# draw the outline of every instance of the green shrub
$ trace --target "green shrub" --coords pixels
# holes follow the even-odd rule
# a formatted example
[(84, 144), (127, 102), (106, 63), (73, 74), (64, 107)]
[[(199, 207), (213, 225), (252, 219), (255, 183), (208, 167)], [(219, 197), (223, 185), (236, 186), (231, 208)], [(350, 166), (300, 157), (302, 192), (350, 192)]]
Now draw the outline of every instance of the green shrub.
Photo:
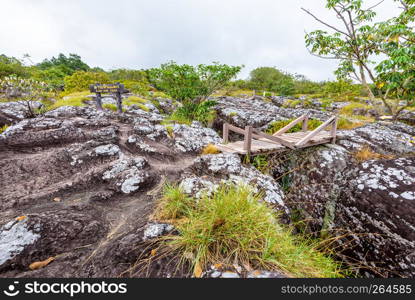
[(202, 65), (194, 66), (183, 64), (185, 65), (179, 65), (174, 62), (171, 62), (164, 64), (159, 68), (154, 68), (148, 71), (150, 82), (158, 89), (169, 95), (174, 99), (183, 103), (192, 102), (200, 102), (204, 100), (217, 90), (222, 88), (233, 78), (234, 78), (242, 67), (236, 66), (231, 66), (215, 63), (208, 65)]
[(235, 264), (242, 266), (250, 266), (255, 269), (265, 269), (282, 271), (289, 276), (300, 277), (341, 277), (340, 265), (329, 257), (316, 250), (317, 244), (297, 236), (293, 236), (291, 229), (280, 224), (276, 212), (261, 201), (261, 196), (253, 192), (252, 188), (246, 186), (222, 185), (209, 197), (206, 193), (197, 201), (185, 195), (182, 190), (176, 187), (168, 187), (160, 204), (156, 214), (160, 220), (166, 219), (173, 222), (180, 235), (172, 235), (163, 237), (160, 252), (164, 251), (171, 255), (176, 255), (183, 264), (190, 263), (193, 267), (195, 276), (200, 276), (202, 270), (207, 268), (211, 265), (219, 263), (226, 267), (231, 267)]
[(140, 94), (138, 95), (148, 96), (149, 84), (146, 80), (145, 82), (140, 81), (125, 80), (121, 81), (117, 81), (124, 85), (124, 87), (134, 94)]
[(64, 78), (65, 91), (71, 92), (87, 90), (91, 84), (99, 83), (103, 84), (107, 84), (111, 82), (109, 77), (106, 73), (102, 72), (77, 71), (71, 75)]
[(211, 100), (207, 100), (200, 103), (187, 103), (177, 109), (169, 118), (170, 120), (174, 120), (187, 124), (191, 123), (191, 121), (195, 120), (207, 125), (215, 119), (216, 113), (212, 108), (214, 106), (218, 103)]
[(29, 72), (28, 68), (25, 67), (20, 60), (14, 57), (9, 57), (1, 53), (0, 58), (0, 79), (5, 77), (12, 76), (17, 76), (22, 78), (27, 77), (29, 76)]
[(248, 84), (249, 88), (262, 91), (268, 91), (275, 92), (282, 95), (290, 95), (294, 94), (294, 81), (293, 76), (289, 74), (279, 70), (273, 67), (260, 67), (255, 69), (250, 72), (250, 78)]
[[(266, 133), (273, 134), (293, 121), (294, 121), (294, 119), (290, 119), (288, 120), (283, 120), (272, 122), (269, 126)], [(320, 121), (315, 119), (309, 119), (308, 122), (308, 130), (313, 130), (320, 126), (323, 122)], [(302, 123), (301, 124), (300, 122), (286, 132), (289, 133), (298, 132), (302, 130)]]

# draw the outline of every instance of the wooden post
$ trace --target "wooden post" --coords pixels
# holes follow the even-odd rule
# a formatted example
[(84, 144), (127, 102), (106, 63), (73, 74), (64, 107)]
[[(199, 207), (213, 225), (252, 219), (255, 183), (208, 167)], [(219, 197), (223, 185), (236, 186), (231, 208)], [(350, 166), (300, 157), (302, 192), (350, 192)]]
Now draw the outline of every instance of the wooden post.
[(302, 130), (303, 132), (307, 132), (308, 130), (308, 121), (309, 117), (307, 116), (305, 116), (302, 124)]
[(120, 113), (122, 113), (122, 97), (120, 91), (118, 91), (116, 92), (117, 104), (117, 111)]
[(331, 128), (332, 144), (335, 144), (336, 142), (337, 126), (337, 116), (333, 121), (332, 128)]
[(226, 144), (229, 142), (229, 125), (228, 123), (224, 123), (223, 126), (223, 143)]
[(250, 155), (252, 142), (252, 134), (253, 130), (252, 126), (247, 126), (245, 127), (244, 142), (244, 150), (247, 151), (247, 155)]
[(102, 105), (101, 94), (102, 93), (98, 92), (96, 94), (96, 104), (97, 110), (103, 110)]

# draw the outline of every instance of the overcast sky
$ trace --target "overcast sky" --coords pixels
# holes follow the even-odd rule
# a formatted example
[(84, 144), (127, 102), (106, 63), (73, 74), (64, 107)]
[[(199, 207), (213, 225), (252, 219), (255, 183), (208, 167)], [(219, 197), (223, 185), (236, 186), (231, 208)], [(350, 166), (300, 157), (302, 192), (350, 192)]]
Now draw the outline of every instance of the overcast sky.
[[(292, 73), (303, 74), (314, 80), (325, 80), (333, 77), (334, 61), (320, 59), (309, 54), (304, 45), (304, 33), (321, 27), (317, 22), (300, 10), (301, 7), (308, 8), (322, 18), (337, 23), (336, 19), (324, 6), (326, 1), (320, 0), (58, 0), (0, 0), (1, 13), (0, 26), (0, 53), (21, 58), (24, 53), (29, 53), (35, 63), (61, 53), (77, 53), (91, 66), (99, 66), (105, 69), (122, 68), (145, 68), (154, 67), (170, 60), (187, 64), (209, 63), (213, 61), (234, 65), (246, 65), (240, 77), (245, 78), (253, 68), (260, 66), (274, 66)], [(386, 0), (379, 9), (379, 17), (390, 17), (396, 10), (392, 0)], [(365, 0), (369, 5), (377, 1)]]

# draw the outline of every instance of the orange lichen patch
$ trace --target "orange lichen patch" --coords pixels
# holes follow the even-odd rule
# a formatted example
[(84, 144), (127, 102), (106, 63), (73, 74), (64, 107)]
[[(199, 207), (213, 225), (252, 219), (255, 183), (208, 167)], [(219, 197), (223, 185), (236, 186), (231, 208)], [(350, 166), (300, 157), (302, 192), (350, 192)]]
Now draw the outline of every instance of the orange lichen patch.
[(357, 161), (362, 162), (369, 160), (380, 159), (392, 159), (395, 157), (391, 155), (385, 155), (374, 152), (370, 147), (366, 146), (365, 146), (361, 148), (361, 149), (354, 153), (354, 156)]

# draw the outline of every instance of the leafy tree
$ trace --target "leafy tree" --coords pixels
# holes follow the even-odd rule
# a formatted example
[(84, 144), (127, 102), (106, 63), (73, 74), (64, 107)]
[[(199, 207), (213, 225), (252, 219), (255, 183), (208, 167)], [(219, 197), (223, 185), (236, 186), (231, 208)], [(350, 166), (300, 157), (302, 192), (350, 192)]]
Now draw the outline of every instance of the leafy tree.
[(109, 72), (108, 74), (111, 80), (115, 82), (119, 82), (124, 84), (125, 88), (129, 90), (134, 93), (139, 94), (144, 96), (148, 94), (148, 91), (150, 87), (147, 77), (146, 71), (139, 70), (121, 69), (117, 69)]
[(324, 84), (323, 88), (323, 92), (328, 96), (358, 96), (360, 93), (360, 86), (358, 85), (352, 84), (354, 83), (350, 80), (340, 80), (336, 81), (329, 81)]
[(0, 78), (3, 78), (8, 76), (13, 75), (21, 77), (27, 77), (29, 74), (27, 69), (22, 63), (20, 60), (14, 57), (9, 57), (1, 53), (0, 58)]
[(97, 83), (110, 83), (111, 81), (108, 74), (100, 72), (95, 72), (77, 71), (71, 75), (64, 78), (65, 88), (66, 91), (81, 91), (89, 89), (89, 85)]
[(249, 86), (253, 89), (258, 90), (264, 90), (268, 91), (275, 92), (285, 95), (289, 95), (294, 93), (294, 80), (292, 76), (281, 71), (273, 67), (260, 67), (255, 69), (250, 72)]
[[(377, 87), (384, 90), (385, 97), (383, 99), (385, 104), (393, 114), (395, 119), (399, 116), (400, 112), (407, 107), (415, 104), (415, 34), (413, 25), (415, 20), (415, 0), (400, 0), (402, 11), (400, 15), (384, 22), (378, 23), (373, 29), (374, 34), (376, 34), (376, 40), (379, 45), (380, 51), (387, 57), (376, 66), (376, 71), (378, 72)], [(386, 95), (390, 94), (397, 100), (391, 103), (386, 100)]]
[(80, 56), (76, 54), (69, 54), (68, 57), (61, 53), (56, 57), (52, 57), (50, 60), (46, 59), (42, 62), (37, 65), (38, 69), (44, 70), (49, 69), (54, 67), (58, 67), (67, 75), (71, 75), (77, 71), (89, 71), (90, 67), (84, 62), (82, 60)]
[(31, 68), (32, 78), (36, 80), (46, 82), (50, 85), (55, 89), (62, 89), (64, 85), (64, 79), (67, 75), (65, 71), (61, 66), (55, 66), (50, 68), (42, 70), (35, 67)]
[(143, 81), (147, 81), (147, 76), (146, 72), (141, 70), (123, 69), (116, 69), (110, 71), (109, 74), (110, 79), (116, 81), (122, 81), (126, 80), (131, 81), (139, 81), (137, 82)]
[(296, 74), (294, 78), (294, 90), (295, 94), (313, 94), (321, 92), (324, 85), (324, 83), (322, 82), (315, 82), (311, 80), (308, 79), (303, 75)]
[(161, 90), (176, 100), (186, 103), (192, 102), (199, 103), (206, 99), (217, 90), (223, 87), (233, 78), (234, 78), (241, 69), (241, 66), (230, 66), (223, 64), (215, 63), (211, 65), (205, 65), (201, 64), (197, 66), (193, 66), (185, 64), (179, 65), (174, 62), (170, 62), (165, 64), (164, 64), (159, 68), (150, 69), (148, 72), (150, 83), (154, 84), (157, 89)]
[(373, 33), (371, 29), (371, 23), (376, 15), (374, 8), (382, 2), (368, 8), (363, 8), (363, 0), (326, 0), (326, 6), (329, 10), (333, 11), (339, 20), (339, 24), (332, 25), (322, 20), (306, 9), (301, 8), (307, 13), (331, 31), (319, 30), (306, 34), (306, 45), (311, 53), (323, 58), (339, 60), (339, 66), (335, 73), (339, 79), (345, 79), (350, 78), (359, 81), (366, 89), (372, 101), (375, 97), (368, 82), (368, 78), (375, 83), (376, 79), (372, 69), (373, 67), (371, 56), (379, 53), (377, 44), (373, 37)]

